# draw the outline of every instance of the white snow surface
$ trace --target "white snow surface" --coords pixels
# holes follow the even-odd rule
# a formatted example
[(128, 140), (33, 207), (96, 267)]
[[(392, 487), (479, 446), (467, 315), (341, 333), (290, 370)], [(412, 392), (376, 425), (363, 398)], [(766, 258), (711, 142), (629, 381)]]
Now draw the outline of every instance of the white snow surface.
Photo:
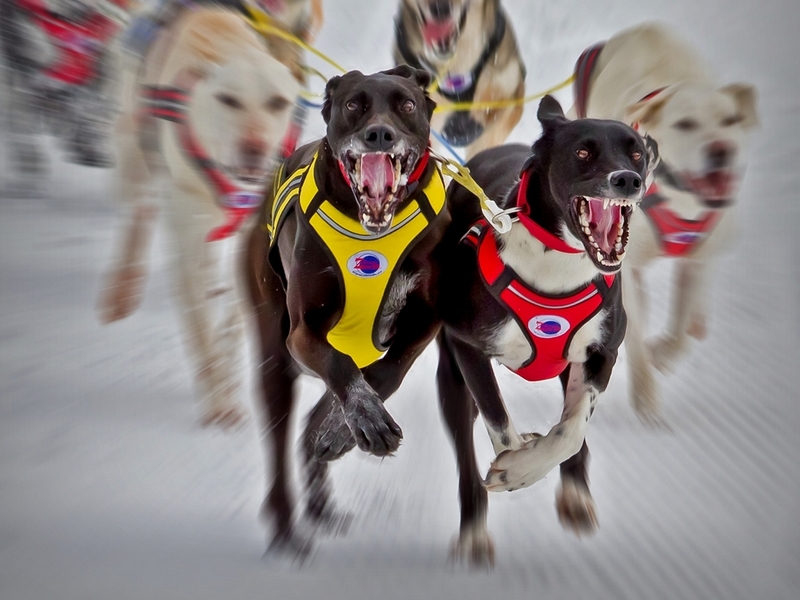
[[(527, 490), (491, 495), (489, 524), (496, 544), (498, 566), (491, 572), (474, 573), (447, 565), (448, 550), (459, 522), (455, 460), (438, 413), (434, 381), (436, 349), (428, 348), (387, 406), (406, 434), (397, 456), (380, 460), (355, 451), (332, 467), (337, 503), (355, 515), (347, 537), (320, 538), (312, 559), (302, 567), (263, 557), (267, 533), (256, 516), (264, 493), (264, 461), (256, 418), (233, 434), (201, 428), (170, 289), (168, 246), (161, 231), (155, 244), (145, 302), (138, 313), (112, 326), (100, 326), (93, 311), (101, 275), (108, 263), (118, 216), (107, 171), (65, 165), (54, 155), (48, 198), (0, 200), (0, 600), (411, 598), (790, 599), (800, 598), (800, 401), (798, 294), (798, 138), (800, 134), (799, 4), (794, 0), (618, 0), (613, 2), (505, 0), (528, 70), (528, 94), (565, 79), (582, 49), (642, 20), (661, 19), (673, 25), (709, 59), (723, 82), (744, 81), (757, 85), (762, 126), (752, 137), (750, 165), (740, 197), (741, 237), (718, 263), (711, 287), (710, 339), (696, 344), (673, 376), (660, 377), (670, 431), (649, 429), (639, 422), (628, 403), (624, 351), (589, 428), (591, 482), (601, 527), (594, 537), (579, 539), (559, 526), (554, 505), (557, 472)], [(326, 19), (317, 46), (348, 67), (370, 72), (390, 67), (394, 0), (325, 0)], [(509, 409), (525, 429), (546, 431), (561, 414), (560, 388), (556, 383), (530, 384), (498, 370)], [(650, 272), (653, 330), (664, 322), (670, 268), (665, 261)], [(539, 134), (533, 103), (510, 140), (531, 143)], [(300, 416), (312, 406), (323, 389), (318, 381), (302, 379)], [(475, 431), (481, 469), (488, 467), (492, 448), (480, 422)], [(323, 133), (322, 120), (313, 115), (306, 137)], [(557, 94), (566, 109), (571, 103), (571, 90)], [(255, 412), (256, 389), (251, 382), (248, 404)]]

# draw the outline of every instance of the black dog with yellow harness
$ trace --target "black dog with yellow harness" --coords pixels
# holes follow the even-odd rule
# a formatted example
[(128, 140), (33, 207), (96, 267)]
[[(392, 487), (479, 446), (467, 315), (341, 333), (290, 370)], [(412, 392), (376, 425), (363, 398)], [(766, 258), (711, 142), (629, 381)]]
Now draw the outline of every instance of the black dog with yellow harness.
[(324, 380), (328, 391), (309, 419), (304, 446), (310, 462), (311, 517), (329, 521), (325, 461), (338, 457), (357, 444), (363, 451), (380, 456), (389, 455), (399, 447), (402, 431), (383, 406), (383, 401), (397, 389), (409, 367), (438, 331), (435, 307), (439, 271), (433, 252), (449, 222), (442, 174), (428, 153), (429, 125), (434, 106), (425, 91), (431, 80), (427, 72), (404, 66), (367, 76), (355, 71), (328, 81), (322, 114), (327, 126), (327, 137), (299, 149), (284, 162), (262, 212), (264, 226), (253, 232), (248, 250), (247, 279), (258, 322), (262, 354), (260, 370), (273, 480), (263, 510), (276, 529), (271, 548), (301, 555), (308, 551), (309, 543), (292, 522), (294, 503), (289, 493), (288, 428), (295, 399), (293, 383), (302, 370)]

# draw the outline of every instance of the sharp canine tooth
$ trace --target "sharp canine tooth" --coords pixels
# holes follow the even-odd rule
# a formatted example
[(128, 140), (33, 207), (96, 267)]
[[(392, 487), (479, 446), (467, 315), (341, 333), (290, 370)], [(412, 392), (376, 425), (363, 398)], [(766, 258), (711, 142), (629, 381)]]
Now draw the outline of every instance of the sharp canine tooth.
[(598, 262), (601, 262), (603, 259), (603, 255), (601, 251), (599, 249), (596, 254)]
[(604, 210), (608, 208), (610, 201), (607, 197), (603, 201), (603, 208)]

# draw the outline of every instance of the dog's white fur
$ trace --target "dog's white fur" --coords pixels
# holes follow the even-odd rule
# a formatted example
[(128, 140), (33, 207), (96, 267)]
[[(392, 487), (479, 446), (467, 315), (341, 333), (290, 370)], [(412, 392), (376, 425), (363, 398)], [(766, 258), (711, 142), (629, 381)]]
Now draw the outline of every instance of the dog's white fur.
[(174, 246), (174, 275), (186, 345), (202, 405), (203, 423), (234, 424), (246, 414), (237, 399), (241, 379), (239, 371), (243, 346), (243, 327), (237, 278), (242, 232), (224, 241), (204, 242), (207, 233), (225, 221), (224, 211), (218, 206), (215, 193), (181, 148), (171, 122), (156, 120), (157, 143), (146, 149), (141, 140), (144, 124), (139, 85), (171, 85), (177, 74), (188, 70), (201, 76), (190, 96), (187, 118), (201, 146), (216, 163), (232, 170), (245, 166), (242, 147), (260, 147), (264, 152), (259, 168), (266, 171), (270, 157), (279, 150), (300, 85), (288, 67), (269, 55), (263, 40), (233, 12), (217, 8), (202, 8), (186, 13), (162, 33), (149, 52), (141, 75), (135, 63), (124, 73), (123, 112), (118, 123), (117, 142), (120, 166), (117, 179), (117, 195), (127, 207), (127, 216), (118, 237), (117, 255), (106, 278), (99, 305), (100, 318), (105, 323), (125, 317), (135, 310), (141, 301), (152, 227), (159, 208), (151, 184), (162, 180), (170, 233)]
[[(600, 312), (581, 326), (574, 334), (567, 351), (567, 358), (570, 363), (570, 381), (565, 396), (561, 420), (544, 436), (526, 433), (519, 434), (510, 420), (504, 431), (496, 431), (487, 425), (488, 433), (498, 456), (492, 464), (486, 479), (486, 487), (491, 491), (511, 490), (529, 486), (542, 478), (554, 468), (578, 452), (585, 437), (590, 411), (598, 392), (586, 383), (583, 371), (587, 347), (602, 339), (602, 323), (606, 315), (605, 310)], [(545, 251), (544, 244), (532, 236), (521, 223), (514, 223), (510, 232), (500, 235), (502, 242), (501, 259), (517, 273), (521, 280), (545, 293), (556, 294), (574, 290), (591, 281), (597, 274), (597, 268), (585, 253), (575, 254)], [(531, 357), (532, 349), (526, 335), (514, 319), (509, 318), (497, 331), (491, 343), (491, 352), (498, 361), (512, 370), (517, 369)]]
[[(705, 151), (711, 143), (722, 142), (735, 152), (731, 170), (739, 180), (743, 171), (747, 133), (758, 123), (753, 86), (738, 84), (719, 87), (710, 68), (694, 49), (665, 26), (654, 23), (645, 23), (612, 37), (599, 56), (588, 93), (587, 117), (608, 118), (639, 125), (639, 132), (657, 140), (660, 158), (676, 172), (687, 175), (702, 175), (704, 168)], [(733, 241), (736, 229), (731, 208), (724, 208), (716, 228), (689, 258), (677, 259), (674, 295), (666, 330), (658, 337), (645, 343), (646, 301), (642, 270), (661, 253), (653, 228), (642, 211), (636, 211), (631, 222), (630, 240), (623, 269), (623, 295), (628, 321), (625, 343), (628, 358), (631, 399), (638, 414), (647, 422), (660, 423), (659, 394), (652, 367), (665, 372), (672, 369), (676, 360), (687, 350), (689, 335), (701, 339), (706, 335), (705, 293), (712, 259)], [(685, 219), (696, 219), (705, 209), (695, 194), (660, 184), (659, 191), (667, 200), (666, 206)], [(643, 100), (649, 93), (662, 88), (662, 92), (650, 99)]]

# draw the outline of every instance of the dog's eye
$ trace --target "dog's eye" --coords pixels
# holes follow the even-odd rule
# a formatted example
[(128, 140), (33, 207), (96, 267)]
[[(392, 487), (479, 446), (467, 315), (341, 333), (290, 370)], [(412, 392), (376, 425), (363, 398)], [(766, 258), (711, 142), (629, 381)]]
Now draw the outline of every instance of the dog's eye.
[(346, 106), (347, 110), (353, 112), (359, 109), (359, 105), (357, 101), (351, 100), (346, 103)]
[(230, 95), (226, 94), (218, 94), (216, 97), (217, 100), (224, 105), (236, 110), (239, 110), (244, 108), (243, 104), (236, 98)]
[(416, 104), (411, 100), (405, 100), (401, 106), (401, 108), (402, 112), (406, 112), (409, 113), (414, 111), (416, 107)]
[(744, 116), (739, 114), (735, 114), (726, 118), (721, 121), (721, 125), (724, 127), (729, 127), (740, 123), (744, 120)]
[(689, 118), (686, 118), (681, 120), (674, 123), (673, 127), (679, 130), (684, 131), (693, 131), (699, 127), (699, 123), (693, 119)]
[(266, 101), (264, 106), (268, 111), (275, 112), (280, 112), (288, 108), (291, 102), (288, 98), (281, 96), (272, 96)]
[(642, 157), (642, 152), (638, 151), (634, 151), (631, 155), (632, 160), (638, 162)]
[(576, 155), (579, 159), (583, 160), (587, 160), (590, 156), (590, 152), (587, 150), (582, 148), (577, 150), (576, 151)]

